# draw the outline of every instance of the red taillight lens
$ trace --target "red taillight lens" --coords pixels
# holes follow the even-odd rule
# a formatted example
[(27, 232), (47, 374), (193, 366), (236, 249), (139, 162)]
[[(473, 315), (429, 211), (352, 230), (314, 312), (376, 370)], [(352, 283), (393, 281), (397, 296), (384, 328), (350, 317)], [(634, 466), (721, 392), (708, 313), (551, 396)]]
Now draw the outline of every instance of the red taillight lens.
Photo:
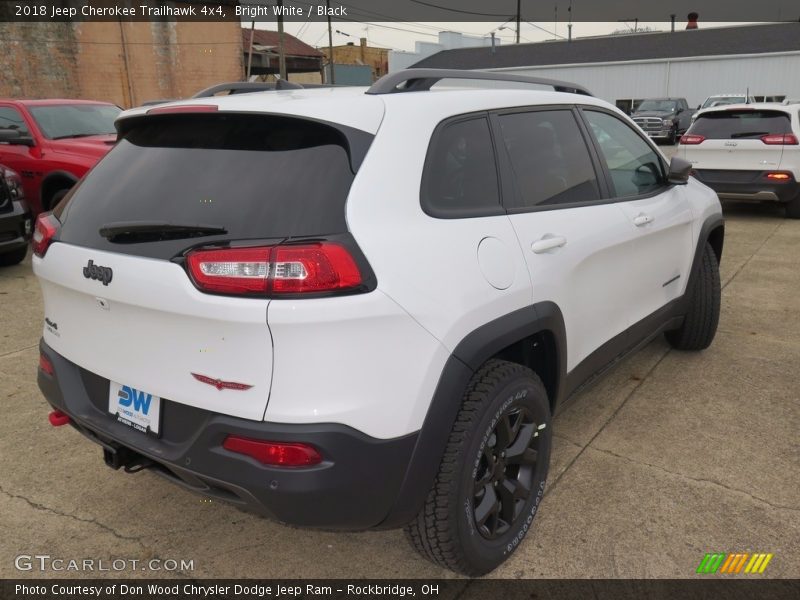
[(35, 255), (39, 257), (44, 256), (60, 226), (60, 223), (52, 213), (40, 213), (36, 220), (32, 242), (32, 248)]
[(50, 376), (54, 376), (54, 368), (49, 358), (45, 354), (40, 353), (39, 364), (39, 369), (45, 373)]
[(688, 134), (684, 134), (680, 139), (680, 144), (685, 145), (696, 145), (702, 143), (706, 139), (703, 135)]
[(55, 427), (62, 426), (68, 424), (70, 420), (69, 416), (62, 412), (56, 409), (55, 409), (49, 413), (48, 418), (49, 422)]
[(223, 448), (229, 451), (249, 456), (266, 465), (286, 467), (295, 467), (312, 466), (318, 464), (322, 461), (322, 457), (314, 447), (308, 444), (291, 442), (275, 442), (258, 440), (230, 435), (223, 441)]
[(355, 288), (363, 283), (362, 275), (353, 257), (347, 248), (337, 243), (328, 241), (305, 244), (251, 248), (200, 249), (190, 252), (187, 256), (188, 270), (197, 287), (204, 291), (226, 294), (270, 296), (274, 295), (337, 291)]
[(763, 143), (769, 145), (798, 145), (798, 138), (793, 134), (768, 134), (770, 135), (765, 135), (760, 138)]
[(344, 247), (336, 243), (325, 242), (313, 244), (278, 246), (273, 249), (272, 292), (276, 294), (333, 291), (354, 288), (362, 283), (361, 273), (349, 251)]
[(766, 179), (777, 182), (787, 182), (793, 180), (792, 174), (787, 172), (770, 172), (765, 175)]
[(252, 248), (235, 248), (193, 251), (186, 256), (190, 273), (195, 283), (201, 290), (225, 294), (246, 295), (262, 295), (267, 294), (271, 247), (256, 247)]

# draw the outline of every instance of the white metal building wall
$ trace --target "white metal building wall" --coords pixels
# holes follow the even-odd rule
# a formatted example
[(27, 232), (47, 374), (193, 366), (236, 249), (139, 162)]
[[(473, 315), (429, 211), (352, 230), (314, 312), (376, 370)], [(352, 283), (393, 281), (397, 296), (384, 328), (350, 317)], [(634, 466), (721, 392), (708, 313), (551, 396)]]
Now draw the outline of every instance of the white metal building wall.
[(800, 99), (800, 51), (769, 54), (717, 56), (602, 63), (517, 67), (491, 70), (559, 79), (584, 85), (596, 96), (613, 103), (617, 99), (645, 98), (670, 96), (686, 98), (690, 107), (699, 106), (709, 95), (733, 92), (743, 92), (749, 87), (751, 95), (785, 95), (790, 98)]

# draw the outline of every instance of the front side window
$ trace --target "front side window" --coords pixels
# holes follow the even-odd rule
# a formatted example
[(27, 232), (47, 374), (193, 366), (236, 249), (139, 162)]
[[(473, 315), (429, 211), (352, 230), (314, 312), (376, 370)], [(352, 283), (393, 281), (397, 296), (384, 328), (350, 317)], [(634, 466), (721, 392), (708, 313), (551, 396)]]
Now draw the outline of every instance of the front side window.
[(466, 217), (500, 213), (499, 189), (495, 157), (488, 120), (483, 117), (447, 123), (436, 133), (429, 149), (422, 180), (421, 191), (422, 205), (430, 215), (440, 217)]
[(620, 197), (636, 196), (652, 192), (663, 186), (665, 178), (662, 162), (657, 153), (629, 126), (618, 118), (606, 113), (585, 109), (584, 114), (598, 143), (601, 155), (607, 166), (614, 188), (615, 196)]
[(9, 107), (4, 107), (0, 106), (0, 129), (12, 129), (18, 131), (23, 138), (29, 136), (29, 131), (21, 114), (16, 109)]
[(596, 176), (586, 144), (571, 110), (544, 110), (501, 115), (499, 119), (503, 139), (509, 158), (517, 191), (514, 198), (506, 203), (510, 208), (528, 208), (540, 206), (586, 202), (596, 200), (600, 197)]

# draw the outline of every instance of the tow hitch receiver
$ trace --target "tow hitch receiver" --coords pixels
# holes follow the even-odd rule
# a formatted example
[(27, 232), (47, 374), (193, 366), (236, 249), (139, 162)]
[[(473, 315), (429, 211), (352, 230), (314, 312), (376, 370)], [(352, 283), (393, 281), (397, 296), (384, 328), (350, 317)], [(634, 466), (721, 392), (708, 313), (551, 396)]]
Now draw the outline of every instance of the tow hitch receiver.
[(134, 473), (152, 466), (153, 462), (149, 459), (127, 448), (120, 446), (115, 447), (104, 445), (103, 450), (104, 461), (106, 465), (115, 470), (123, 468), (126, 473)]

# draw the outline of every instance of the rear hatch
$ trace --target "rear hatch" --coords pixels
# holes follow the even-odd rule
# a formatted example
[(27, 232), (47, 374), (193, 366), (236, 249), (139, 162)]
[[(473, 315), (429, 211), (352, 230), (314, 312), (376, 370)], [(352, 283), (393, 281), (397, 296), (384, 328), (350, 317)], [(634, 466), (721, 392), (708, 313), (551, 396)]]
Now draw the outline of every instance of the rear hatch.
[(769, 109), (741, 107), (701, 113), (681, 141), (682, 154), (705, 181), (731, 181), (730, 177), (738, 177), (728, 171), (743, 171), (737, 176), (744, 179), (738, 183), (750, 181), (761, 172), (781, 169), (784, 136), (792, 133), (790, 115), (785, 111)]
[[(271, 388), (272, 343), (267, 322), (268, 296), (260, 293), (202, 289), (188, 268), (186, 254), (197, 248), (270, 247), (287, 241), (347, 232), (344, 206), (355, 171), (353, 147), (367, 147), (372, 136), (361, 131), (304, 119), (268, 115), (212, 112), (205, 114), (165, 114), (130, 118), (120, 122), (120, 141), (53, 212), (61, 224), (43, 258), (33, 260), (42, 287), (45, 309), (44, 342), (73, 363), (108, 380), (112, 394), (120, 385), (165, 399), (229, 415), (262, 420)], [(257, 270), (249, 274), (237, 271), (241, 277), (259, 277)], [(216, 262), (211, 267), (225, 269), (230, 263)]]

